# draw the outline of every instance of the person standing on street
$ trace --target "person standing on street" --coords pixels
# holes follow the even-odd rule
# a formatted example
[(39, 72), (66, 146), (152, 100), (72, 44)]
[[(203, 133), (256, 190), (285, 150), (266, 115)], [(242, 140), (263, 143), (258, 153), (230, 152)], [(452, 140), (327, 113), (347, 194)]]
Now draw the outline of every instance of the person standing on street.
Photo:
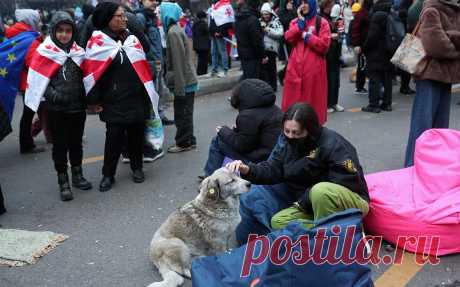
[[(226, 76), (229, 68), (229, 58), (226, 47), (227, 43), (224, 38), (231, 39), (229, 31), (233, 27), (234, 19), (234, 13), (230, 0), (213, 0), (212, 7), (209, 9), (210, 13), (209, 33), (211, 37), (211, 65), (212, 67), (211, 76), (217, 75), (218, 77), (222, 78)], [(218, 70), (220, 66), (220, 72)]]
[(281, 23), (268, 2), (267, 2), (262, 5), (261, 10), (261, 15), (260, 22), (263, 30), (264, 36), (264, 41), (265, 53), (268, 60), (267, 62), (261, 65), (261, 79), (269, 84), (276, 93), (277, 89), (277, 67), (276, 63), (278, 55), (280, 43), (280, 39), (282, 39), (284, 32), (283, 27)]
[(161, 21), (165, 30), (166, 34), (167, 49), (166, 53), (167, 65), (167, 77), (168, 86), (174, 94), (174, 119), (177, 129), (175, 139), (176, 144), (168, 148), (168, 153), (176, 153), (188, 151), (196, 148), (196, 139), (194, 135), (194, 125), (193, 120), (195, 91), (196, 92), (198, 88), (198, 84), (194, 67), (191, 56), (192, 52), (187, 42), (186, 36), (183, 29), (177, 24), (182, 14), (182, 10), (178, 4), (169, 2), (163, 2), (160, 6)]
[[(50, 35), (38, 48), (32, 59), (27, 81), (28, 87), (25, 94), (25, 102), (33, 111), (37, 110), (41, 98), (44, 97), (48, 108), (48, 124), (53, 136), (53, 146), (52, 155), (55, 169), (57, 173), (61, 200), (68, 201), (73, 199), (67, 171), (69, 160), (71, 165), (72, 179), (72, 186), (82, 190), (88, 190), (92, 188), (92, 184), (83, 177), (82, 168), (83, 149), (82, 142), (86, 118), (86, 102), (82, 71), (80, 66), (84, 59), (85, 55), (84, 49), (78, 46), (76, 42), (78, 35), (76, 25), (68, 13), (63, 11), (57, 11), (51, 20)], [(59, 63), (50, 67), (42, 63)]]
[(157, 116), (158, 96), (154, 90), (152, 75), (147, 62), (145, 53), (149, 52), (149, 46), (143, 47), (139, 39), (127, 30), (127, 17), (123, 8), (114, 2), (101, 2), (96, 8), (92, 18), (93, 25), (96, 29), (89, 40), (86, 49), (86, 56), (83, 70), (85, 75), (84, 81), (89, 107), (98, 112), (101, 120), (106, 123), (106, 135), (104, 155), (103, 176), (98, 189), (102, 192), (110, 190), (115, 182), (115, 175), (123, 144), (123, 140), (126, 134), (128, 140), (127, 144), (133, 182), (140, 183), (145, 180), (142, 158), (144, 143), (145, 120), (150, 117), (151, 103)]
[(282, 110), (287, 111), (293, 104), (301, 102), (307, 102), (314, 108), (319, 118), (320, 124), (324, 124), (327, 119), (327, 78), (326, 55), (330, 46), (331, 36), (330, 28), (327, 20), (317, 15), (316, 0), (302, 0), (297, 9), (298, 17), (291, 22), (289, 30), (285, 34), (286, 41), (294, 47), (289, 59), (284, 84), (284, 91), (282, 101)]
[(420, 28), (417, 34), (420, 38), (427, 55), (427, 61), (426, 66), (421, 72), (417, 72), (414, 76), (416, 83), (416, 94), (413, 102), (409, 136), (406, 153), (405, 164), (405, 168), (414, 165), (414, 156), (416, 141), (419, 136), (426, 130), (434, 128), (448, 128), (451, 102), (452, 84), (460, 83), (460, 38), (460, 2), (452, 0), (426, 0), (420, 19)]
[(236, 15), (235, 30), (235, 34), (237, 41), (238, 56), (241, 62), (243, 73), (241, 80), (252, 78), (260, 78), (260, 65), (268, 62), (268, 57), (266, 57), (265, 52), (263, 38), (263, 32), (260, 24), (258, 11), (256, 9), (256, 4), (251, 2), (252, 5), (249, 5), (248, 0), (237, 0), (238, 9)]
[(199, 11), (197, 14), (197, 21), (195, 21), (192, 28), (193, 42), (193, 50), (197, 53), (198, 57), (197, 70), (197, 75), (202, 75), (207, 74), (209, 58), (210, 44), (210, 35), (208, 25), (206, 21), (207, 16), (204, 11)]

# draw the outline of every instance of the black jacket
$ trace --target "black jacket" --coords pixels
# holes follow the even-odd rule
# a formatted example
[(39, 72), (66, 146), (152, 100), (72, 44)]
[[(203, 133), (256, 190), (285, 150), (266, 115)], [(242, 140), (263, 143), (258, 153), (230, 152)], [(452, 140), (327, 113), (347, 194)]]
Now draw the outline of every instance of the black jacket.
[(49, 110), (52, 111), (66, 112), (70, 113), (75, 112), (83, 112), (86, 108), (86, 99), (83, 81), (83, 73), (79, 66), (69, 57), (66, 61), (50, 81), (44, 95)]
[(210, 35), (207, 23), (203, 19), (199, 19), (193, 24), (192, 28), (193, 42), (193, 49), (196, 51), (209, 51), (210, 49)]
[(386, 50), (386, 30), (387, 18), (391, 10), (391, 0), (381, 0), (375, 4), (373, 10), (371, 17), (368, 34), (363, 48), (367, 61), (367, 68), (369, 72), (376, 71), (388, 71), (394, 68), (390, 61), (393, 55)]
[(233, 23), (232, 22), (224, 24), (220, 26), (217, 26), (213, 18), (210, 18), (209, 29), (209, 33), (212, 37), (216, 33), (220, 33), (222, 38), (223, 37), (229, 38), (229, 29), (231, 29), (233, 25)]
[(12, 130), (9, 118), (2, 105), (0, 103), (0, 142), (9, 134), (13, 131)]
[(309, 198), (309, 192), (313, 185), (322, 182), (328, 182), (338, 184), (343, 186), (358, 194), (360, 197), (369, 202), (368, 190), (363, 171), (359, 161), (357, 153), (355, 149), (347, 140), (337, 133), (326, 128), (321, 128), (315, 135), (311, 135), (305, 143), (297, 145), (290, 144), (286, 144), (280, 149), (275, 151), (269, 160), (256, 164), (249, 164), (250, 169), (249, 174), (243, 177), (255, 184), (264, 184), (269, 185), (281, 183), (286, 183), (304, 209), (308, 211), (313, 210)]
[(270, 86), (261, 80), (253, 79), (249, 79), (242, 82), (237, 95), (232, 97), (232, 103), (238, 108), (239, 113), (236, 119), (236, 126), (233, 130), (227, 127), (223, 127), (218, 134), (220, 140), (229, 145), (236, 151), (243, 155), (253, 162), (259, 162), (267, 159), (269, 155), (276, 143), (281, 131), (283, 114), (279, 107), (275, 105), (276, 96)]
[(243, 5), (238, 11), (236, 15), (235, 30), (235, 34), (237, 41), (237, 45), (238, 55), (240, 59), (247, 60), (252, 60), (261, 59), (265, 57), (264, 45), (263, 38), (263, 32), (260, 23), (257, 11), (248, 7), (247, 5)]
[[(121, 124), (140, 123), (147, 119), (149, 115), (151, 106), (146, 89), (137, 74), (124, 51), (120, 50), (110, 65), (88, 95), (89, 104), (102, 104), (103, 110), (100, 114), (100, 119), (105, 122), (110, 123)], [(116, 41), (123, 41), (109, 31), (105, 30), (103, 31)]]

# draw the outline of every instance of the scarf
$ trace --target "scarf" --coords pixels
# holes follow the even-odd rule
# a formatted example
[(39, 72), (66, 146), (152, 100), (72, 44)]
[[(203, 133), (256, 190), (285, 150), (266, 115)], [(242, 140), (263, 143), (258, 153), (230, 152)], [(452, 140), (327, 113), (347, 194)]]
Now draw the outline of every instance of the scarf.
[(133, 35), (129, 35), (126, 39), (123, 44), (119, 41), (117, 42), (102, 31), (94, 31), (87, 44), (85, 59), (82, 66), (84, 77), (83, 81), (87, 95), (88, 94), (110, 65), (116, 56), (121, 50), (125, 51), (128, 59), (124, 59), (121, 53), (122, 61), (129, 61), (133, 67), (146, 90), (152, 103), (156, 118), (159, 118), (158, 107), (158, 103), (159, 97), (154, 87), (152, 74), (141, 44), (137, 37)]
[(80, 68), (84, 59), (85, 53), (84, 49), (80, 47), (74, 42), (71, 47), (68, 53), (57, 46), (50, 37), (47, 37), (44, 42), (39, 45), (34, 55), (30, 65), (27, 77), (27, 84), (24, 101), (27, 106), (36, 112), (50, 81), (56, 74), (66, 61), (69, 58), (75, 62)]

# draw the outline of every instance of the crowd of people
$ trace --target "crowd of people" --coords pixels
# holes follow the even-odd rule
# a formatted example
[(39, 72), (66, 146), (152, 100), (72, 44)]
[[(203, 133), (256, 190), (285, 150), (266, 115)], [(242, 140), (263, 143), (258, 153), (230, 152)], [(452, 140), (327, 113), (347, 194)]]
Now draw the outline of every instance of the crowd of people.
[[(345, 110), (338, 103), (343, 50), (352, 47), (357, 58), (356, 93), (369, 95), (369, 104), (361, 109), (366, 112), (392, 111), (392, 86), (396, 74), (401, 77), (401, 93), (408, 94), (416, 93), (411, 120), (411, 128), (406, 156), (406, 166), (412, 165), (416, 137), (429, 128), (448, 128), (452, 84), (460, 82), (460, 3), (449, 0), (425, 0), (422, 11), (422, 0), (395, 2), (389, 0), (336, 2), (332, 0), (280, 0), (274, 3), (249, 0), (236, 0), (236, 7), (228, 0), (215, 0), (209, 10), (198, 12), (195, 20), (176, 3), (152, 0), (142, 0), (140, 8), (133, 10), (116, 2), (106, 1), (95, 6), (85, 5), (78, 20), (72, 11), (59, 11), (52, 13), (47, 32), (43, 34), (43, 15), (32, 9), (17, 9), (15, 15), (16, 23), (8, 23), (3, 32), (7, 40), (25, 34), (30, 42), (18, 88), (24, 103), (20, 125), (20, 152), (25, 154), (45, 151), (34, 143), (33, 136), (43, 130), (48, 141), (53, 144), (52, 157), (56, 171), (61, 199), (65, 201), (73, 199), (72, 187), (79, 189), (91, 189), (93, 185), (84, 178), (82, 168), (82, 140), (87, 112), (97, 113), (106, 126), (104, 161), (99, 189), (103, 193), (113, 188), (119, 158), (131, 164), (133, 182), (144, 182), (143, 161), (153, 161), (162, 156), (163, 125), (176, 124), (175, 144), (167, 149), (170, 154), (195, 150), (197, 141), (194, 135), (194, 97), (199, 88), (197, 75), (226, 77), (236, 48), (242, 71), (241, 80), (229, 101), (238, 111), (235, 127), (217, 127), (201, 179), (208, 176), (223, 164), (226, 156), (237, 160), (228, 167), (255, 183), (269, 184), (288, 182), (299, 199), (296, 208), (283, 211), (273, 219), (272, 224), (279, 227), (296, 218), (305, 218), (304, 212), (312, 213), (309, 219), (317, 219), (342, 209), (357, 207), (367, 214), (369, 198), (361, 166), (354, 146), (338, 134), (323, 127), (330, 112)], [(429, 60), (423, 72), (415, 76), (416, 91), (410, 88), (411, 75), (395, 68), (391, 62), (392, 52), (386, 34), (392, 25), (399, 21), (405, 25), (403, 33), (416, 29), (423, 43)], [(9, 114), (0, 104), (0, 140), (11, 131)], [(171, 93), (174, 98), (174, 121), (165, 118), (162, 102)], [(284, 85), (281, 109), (275, 105), (278, 83)], [(338, 209), (335, 201), (328, 202), (331, 193), (342, 203)], [(285, 67), (278, 72), (278, 60), (285, 61)], [(71, 167), (71, 182), (68, 175), (68, 162)], [(369, 93), (364, 87), (369, 77)], [(39, 120), (33, 122), (35, 112)]]

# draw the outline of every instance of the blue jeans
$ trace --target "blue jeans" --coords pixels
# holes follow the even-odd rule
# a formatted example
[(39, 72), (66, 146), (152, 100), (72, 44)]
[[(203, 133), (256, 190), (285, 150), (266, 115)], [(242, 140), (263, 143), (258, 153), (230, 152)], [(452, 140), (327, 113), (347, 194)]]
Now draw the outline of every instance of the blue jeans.
[(451, 97), (451, 84), (448, 84), (430, 80), (416, 80), (416, 95), (413, 102), (409, 137), (407, 147), (405, 161), (405, 168), (414, 165), (414, 156), (416, 140), (426, 130), (434, 128), (449, 128), (449, 121)]
[(228, 157), (234, 160), (241, 160), (246, 163), (250, 162), (249, 160), (239, 153), (235, 151), (232, 147), (225, 143), (216, 136), (212, 140), (210, 145), (208, 157), (204, 170), (206, 177), (212, 174), (216, 170), (222, 167), (225, 157)]
[[(224, 39), (223, 41), (223, 38), (212, 37), (211, 40), (211, 45), (212, 67), (212, 72), (218, 72), (218, 67), (220, 66), (222, 70), (226, 72), (228, 69), (228, 56), (226, 48), (226, 43)], [(221, 61), (219, 63), (219, 57)]]

